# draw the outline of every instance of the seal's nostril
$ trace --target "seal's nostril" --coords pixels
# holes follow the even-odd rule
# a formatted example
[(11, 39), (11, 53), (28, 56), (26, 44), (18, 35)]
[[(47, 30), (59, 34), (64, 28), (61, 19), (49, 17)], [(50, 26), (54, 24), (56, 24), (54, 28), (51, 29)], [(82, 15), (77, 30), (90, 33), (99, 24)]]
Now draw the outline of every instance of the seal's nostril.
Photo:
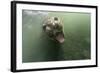
[(54, 17), (54, 20), (58, 20), (58, 18), (56, 17)]

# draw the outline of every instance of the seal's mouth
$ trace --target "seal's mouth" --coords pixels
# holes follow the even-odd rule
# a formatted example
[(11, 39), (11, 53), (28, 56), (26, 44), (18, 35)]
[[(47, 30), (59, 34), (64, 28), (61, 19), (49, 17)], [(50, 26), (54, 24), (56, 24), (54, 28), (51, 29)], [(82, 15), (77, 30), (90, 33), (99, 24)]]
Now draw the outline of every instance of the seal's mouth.
[(56, 36), (56, 40), (60, 43), (64, 43), (64, 35), (61, 33)]

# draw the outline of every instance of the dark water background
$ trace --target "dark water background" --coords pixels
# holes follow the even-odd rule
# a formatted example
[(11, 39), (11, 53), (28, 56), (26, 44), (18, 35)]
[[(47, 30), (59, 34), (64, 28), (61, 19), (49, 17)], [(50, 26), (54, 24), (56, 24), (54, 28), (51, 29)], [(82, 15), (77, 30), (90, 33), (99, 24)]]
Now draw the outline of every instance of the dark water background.
[[(88, 13), (83, 13), (67, 12), (54, 12), (38, 11), (27, 10), (23, 10), (22, 13), (22, 61), (25, 62), (34, 62), (49, 61), (53, 61), (70, 60), (77, 60), (90, 59), (90, 41), (90, 24), (91, 15)], [(59, 17), (62, 21), (64, 29), (65, 38), (65, 42), (62, 44), (60, 44), (52, 40), (43, 32), (42, 27), (43, 22), (46, 17), (47, 16), (55, 16)]]

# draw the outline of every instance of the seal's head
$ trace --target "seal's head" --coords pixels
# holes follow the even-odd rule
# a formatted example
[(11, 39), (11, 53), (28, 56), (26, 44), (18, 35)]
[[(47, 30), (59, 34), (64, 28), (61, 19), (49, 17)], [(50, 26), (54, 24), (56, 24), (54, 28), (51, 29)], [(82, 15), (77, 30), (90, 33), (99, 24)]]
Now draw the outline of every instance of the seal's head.
[(64, 35), (63, 30), (63, 26), (60, 19), (57, 17), (48, 17), (50, 18), (46, 18), (45, 22), (44, 20), (43, 29), (45, 33), (46, 31), (46, 33), (51, 39), (55, 40), (60, 43), (63, 43), (64, 41)]

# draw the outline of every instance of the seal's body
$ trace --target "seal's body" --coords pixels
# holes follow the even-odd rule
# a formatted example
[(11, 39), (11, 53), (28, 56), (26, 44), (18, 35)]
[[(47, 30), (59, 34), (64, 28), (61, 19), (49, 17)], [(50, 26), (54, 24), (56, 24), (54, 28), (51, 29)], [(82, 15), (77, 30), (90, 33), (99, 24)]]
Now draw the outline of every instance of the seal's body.
[(63, 43), (64, 42), (64, 38), (63, 27), (61, 22), (59, 18), (57, 17), (48, 17), (50, 18), (46, 18), (45, 22), (44, 20), (43, 29), (45, 33), (46, 31), (46, 33), (50, 38), (59, 42), (59, 43)]

